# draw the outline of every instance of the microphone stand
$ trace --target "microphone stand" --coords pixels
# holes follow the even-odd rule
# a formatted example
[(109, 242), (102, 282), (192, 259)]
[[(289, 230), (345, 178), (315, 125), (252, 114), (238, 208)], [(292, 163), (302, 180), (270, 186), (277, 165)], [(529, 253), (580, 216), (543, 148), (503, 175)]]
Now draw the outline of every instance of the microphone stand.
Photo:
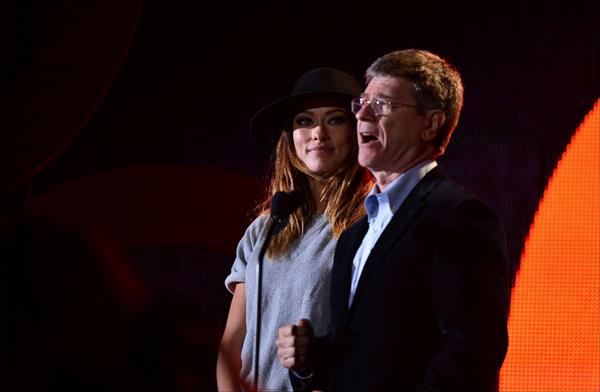
[(280, 231), (287, 225), (289, 216), (300, 204), (300, 195), (296, 190), (288, 193), (284, 192), (278, 192), (272, 197), (270, 214), (272, 222), (269, 228), (264, 242), (260, 251), (256, 267), (256, 297), (255, 301), (256, 309), (255, 337), (254, 356), (254, 368), (253, 391), (256, 392), (258, 387), (259, 370), (261, 318), (262, 290), (263, 260), (266, 252), (273, 236)]

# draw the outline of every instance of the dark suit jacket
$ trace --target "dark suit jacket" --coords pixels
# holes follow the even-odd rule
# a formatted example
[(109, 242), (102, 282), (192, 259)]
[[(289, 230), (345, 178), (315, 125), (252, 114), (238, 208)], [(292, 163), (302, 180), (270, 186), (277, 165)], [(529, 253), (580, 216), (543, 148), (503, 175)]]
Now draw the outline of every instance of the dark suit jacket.
[(332, 274), (331, 303), (332, 321), (329, 335), (317, 339), (317, 375), (309, 382), (299, 380), (290, 373), (295, 389), (323, 388), (333, 391), (455, 391), (459, 392), (495, 390), (498, 373), (507, 349), (507, 318), (510, 294), (505, 241), (497, 216), (479, 199), (447, 178), (438, 167), (429, 172), (419, 183), (396, 212), (374, 247), (364, 267), (352, 305), (348, 308), (352, 261), (368, 228), (366, 216), (341, 235), (337, 245)]

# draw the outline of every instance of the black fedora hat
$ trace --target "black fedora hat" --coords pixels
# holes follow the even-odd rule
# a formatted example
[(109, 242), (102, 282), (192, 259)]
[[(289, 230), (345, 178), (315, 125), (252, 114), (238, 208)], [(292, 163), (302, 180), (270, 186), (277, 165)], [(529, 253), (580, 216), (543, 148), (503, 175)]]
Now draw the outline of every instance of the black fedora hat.
[(250, 131), (253, 141), (265, 152), (270, 153), (286, 123), (295, 110), (308, 99), (319, 98), (328, 98), (343, 105), (350, 109), (351, 98), (361, 95), (362, 89), (356, 79), (347, 73), (331, 67), (319, 67), (303, 74), (297, 81), (289, 95), (273, 102), (259, 110), (252, 118), (250, 124)]

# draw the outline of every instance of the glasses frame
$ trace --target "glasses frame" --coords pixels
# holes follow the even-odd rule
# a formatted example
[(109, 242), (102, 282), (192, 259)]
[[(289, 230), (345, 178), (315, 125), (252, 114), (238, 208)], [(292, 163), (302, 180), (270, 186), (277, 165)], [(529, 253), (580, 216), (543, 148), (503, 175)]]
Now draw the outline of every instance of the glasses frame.
[(370, 100), (363, 97), (354, 97), (351, 102), (351, 111), (356, 114), (367, 104), (376, 116), (382, 116), (389, 115), (394, 107), (402, 108), (402, 107), (419, 109), (422, 105), (414, 104), (410, 104), (394, 101), (390, 99), (386, 98), (377, 97)]

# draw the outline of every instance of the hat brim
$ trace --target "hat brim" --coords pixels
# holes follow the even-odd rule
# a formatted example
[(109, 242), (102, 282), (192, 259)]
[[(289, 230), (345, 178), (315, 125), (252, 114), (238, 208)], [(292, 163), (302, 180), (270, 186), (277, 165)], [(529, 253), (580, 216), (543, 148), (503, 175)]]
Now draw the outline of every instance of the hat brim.
[(337, 92), (316, 92), (312, 93), (301, 94), (283, 98), (273, 102), (259, 110), (252, 118), (250, 122), (250, 131), (252, 139), (257, 146), (265, 153), (270, 154), (275, 146), (279, 137), (291, 115), (306, 101), (320, 98), (331, 99), (332, 103), (337, 103), (336, 106), (342, 103), (346, 103), (345, 107), (350, 111), (351, 100), (356, 96), (354, 95)]

